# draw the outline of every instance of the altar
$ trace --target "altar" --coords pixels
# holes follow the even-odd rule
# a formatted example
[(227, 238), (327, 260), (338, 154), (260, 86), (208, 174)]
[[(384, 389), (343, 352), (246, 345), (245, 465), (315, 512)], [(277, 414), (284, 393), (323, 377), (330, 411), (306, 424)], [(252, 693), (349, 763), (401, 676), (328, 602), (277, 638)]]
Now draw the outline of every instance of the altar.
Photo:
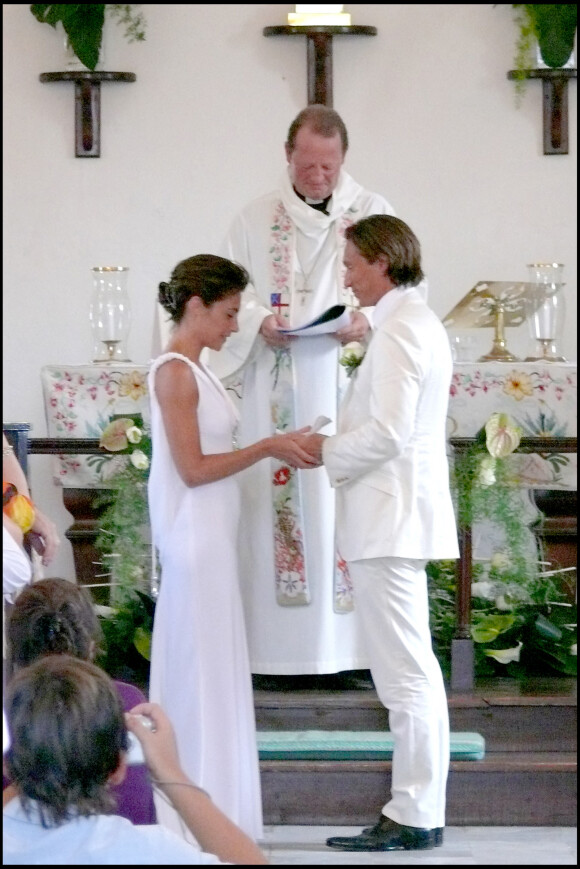
[[(146, 424), (149, 419), (149, 406), (147, 388), (147, 378), (148, 366), (131, 363), (88, 363), (76, 365), (50, 365), (42, 368), (41, 377), (48, 436), (68, 438), (100, 438), (102, 432), (113, 416), (125, 414), (131, 417), (139, 413)], [(66, 489), (99, 489), (106, 485), (106, 466), (109, 456), (87, 456), (62, 454), (54, 459), (53, 477), (55, 484)]]
[[(493, 362), (455, 362), (453, 371), (447, 421), (448, 439), (475, 437), (494, 412), (505, 412), (521, 428), (524, 438), (539, 438), (548, 440), (551, 448), (542, 453), (525, 451), (511, 456), (522, 490), (533, 490), (533, 498), (526, 498), (531, 517), (538, 514), (539, 498), (543, 497), (541, 509), (549, 508), (549, 497), (559, 490), (569, 496), (577, 489), (577, 454), (557, 450), (557, 441), (577, 437), (577, 367), (575, 363)], [(41, 373), (48, 433), (53, 438), (99, 438), (112, 416), (141, 414), (146, 424), (149, 419), (147, 384), (148, 366), (124, 363), (44, 367)], [(66, 534), (72, 544), (78, 582), (94, 585), (96, 552), (93, 545), (98, 530), (93, 504), (97, 491), (107, 486), (107, 455), (62, 455), (54, 459), (54, 482), (63, 488), (63, 502), (76, 520)], [(576, 563), (576, 517), (557, 514), (563, 510), (557, 502), (555, 515), (548, 516), (540, 532), (553, 551), (559, 546), (568, 562)], [(486, 556), (487, 529), (483, 535), (474, 534), (474, 557)], [(568, 500), (564, 510), (570, 512)]]
[[(48, 435), (52, 438), (91, 439), (97, 442), (112, 417), (125, 414), (132, 417), (139, 413), (147, 425), (149, 418), (149, 407), (147, 387), (148, 366), (131, 363), (89, 363), (76, 365), (51, 365), (41, 368), (41, 378)], [(53, 457), (53, 478), (55, 485), (62, 487), (64, 505), (74, 518), (73, 524), (66, 530), (66, 537), (71, 542), (77, 582), (90, 587), (97, 603), (109, 604), (108, 579), (107, 572), (99, 569), (99, 554), (94, 545), (98, 534), (98, 517), (103, 508), (95, 507), (95, 500), (100, 490), (107, 487), (108, 474), (114, 469), (116, 459), (113, 455), (97, 454), (58, 454)]]
[[(449, 400), (447, 435), (451, 438), (475, 436), (494, 412), (506, 412), (526, 437), (577, 437), (577, 363), (501, 362), (455, 362)], [(577, 455), (562, 456), (555, 453), (548, 456), (533, 454), (521, 454), (514, 457), (520, 484), (527, 487), (542, 489), (577, 489)]]

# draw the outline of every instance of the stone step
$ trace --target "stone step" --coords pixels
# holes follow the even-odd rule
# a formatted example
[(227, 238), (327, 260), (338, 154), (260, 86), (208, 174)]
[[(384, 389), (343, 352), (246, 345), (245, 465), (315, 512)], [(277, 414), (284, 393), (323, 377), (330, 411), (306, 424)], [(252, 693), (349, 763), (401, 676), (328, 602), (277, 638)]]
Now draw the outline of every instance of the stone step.
[[(577, 822), (576, 795), (576, 753), (556, 752), (488, 752), (482, 761), (451, 761), (447, 792), (447, 824), (451, 826), (575, 826)], [(265, 823), (281, 825), (373, 825), (390, 791), (391, 761), (286, 761), (262, 760), (260, 764)]]

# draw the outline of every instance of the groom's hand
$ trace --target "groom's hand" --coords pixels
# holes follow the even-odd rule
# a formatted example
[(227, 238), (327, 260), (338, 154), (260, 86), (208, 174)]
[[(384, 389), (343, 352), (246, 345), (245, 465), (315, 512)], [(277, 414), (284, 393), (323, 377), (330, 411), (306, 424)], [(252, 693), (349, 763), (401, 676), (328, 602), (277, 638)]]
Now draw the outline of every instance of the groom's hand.
[(319, 464), (323, 464), (322, 450), (322, 446), (327, 436), (317, 433), (312, 433), (310, 434), (305, 434), (301, 436), (301, 445)]

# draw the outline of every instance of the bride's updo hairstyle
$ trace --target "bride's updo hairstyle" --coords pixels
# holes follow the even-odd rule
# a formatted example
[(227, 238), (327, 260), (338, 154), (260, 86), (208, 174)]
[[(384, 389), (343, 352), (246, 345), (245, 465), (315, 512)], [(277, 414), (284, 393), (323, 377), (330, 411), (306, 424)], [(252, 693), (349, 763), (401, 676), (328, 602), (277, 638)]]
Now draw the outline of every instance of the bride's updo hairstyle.
[(226, 258), (210, 254), (199, 254), (179, 262), (173, 270), (170, 281), (159, 283), (158, 301), (169, 314), (173, 323), (179, 323), (184, 315), (185, 307), (191, 297), (199, 296), (206, 308), (228, 296), (243, 291), (249, 281), (249, 275), (244, 267)]

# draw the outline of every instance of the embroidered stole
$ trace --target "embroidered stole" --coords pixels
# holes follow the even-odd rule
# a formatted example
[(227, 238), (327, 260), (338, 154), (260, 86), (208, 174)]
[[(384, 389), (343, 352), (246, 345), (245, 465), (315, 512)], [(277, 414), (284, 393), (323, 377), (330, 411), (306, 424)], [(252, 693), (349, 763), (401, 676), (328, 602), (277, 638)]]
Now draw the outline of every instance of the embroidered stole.
[[(305, 540), (300, 479), (296, 469), (272, 459), (272, 497), (274, 517), (275, 586), (277, 603), (282, 606), (308, 605), (311, 598), (305, 559)], [(271, 307), (288, 321), (293, 302), (295, 239), (294, 225), (282, 202), (277, 201), (271, 227), (270, 266), (272, 291), (270, 301)], [(290, 348), (275, 351), (275, 362), (271, 372), (271, 409), (273, 424), (280, 431), (295, 430), (295, 402), (296, 388), (294, 366)], [(335, 548), (333, 607), (338, 614), (353, 610), (352, 585), (346, 563)], [(338, 278), (340, 287), (338, 302), (354, 305), (352, 293), (344, 290), (344, 267), (339, 256)], [(354, 222), (348, 211), (332, 225), (329, 231), (337, 233), (337, 243), (343, 238), (346, 227)], [(339, 366), (339, 392), (345, 386), (344, 368)]]

